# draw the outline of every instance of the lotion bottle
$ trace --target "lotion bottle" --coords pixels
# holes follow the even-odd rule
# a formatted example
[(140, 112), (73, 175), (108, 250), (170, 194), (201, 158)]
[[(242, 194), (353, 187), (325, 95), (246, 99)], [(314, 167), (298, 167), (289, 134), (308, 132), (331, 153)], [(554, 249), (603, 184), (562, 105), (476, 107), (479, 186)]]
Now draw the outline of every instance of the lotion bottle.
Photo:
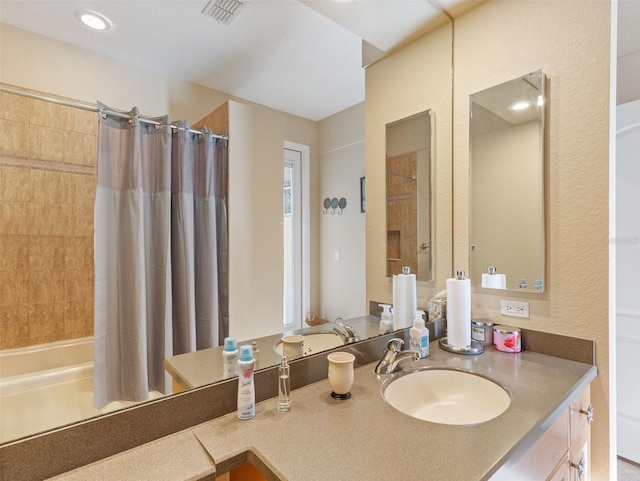
[(426, 358), (429, 354), (429, 331), (425, 326), (425, 322), (423, 316), (424, 312), (420, 310), (416, 311), (413, 326), (410, 330), (410, 349), (419, 352), (421, 358)]
[(224, 349), (222, 353), (223, 359), (223, 378), (229, 378), (238, 375), (238, 369), (237, 365), (238, 359), (238, 351), (235, 337), (226, 337), (224, 341)]
[(391, 309), (391, 305), (383, 304), (379, 305), (384, 309), (381, 316), (380, 327), (380, 334), (385, 334), (394, 331)]
[(254, 376), (254, 370), (253, 349), (251, 345), (242, 345), (240, 348), (240, 353), (238, 361), (238, 386), (237, 409), (237, 415), (240, 420), (245, 420), (252, 419), (255, 415), (255, 399)]

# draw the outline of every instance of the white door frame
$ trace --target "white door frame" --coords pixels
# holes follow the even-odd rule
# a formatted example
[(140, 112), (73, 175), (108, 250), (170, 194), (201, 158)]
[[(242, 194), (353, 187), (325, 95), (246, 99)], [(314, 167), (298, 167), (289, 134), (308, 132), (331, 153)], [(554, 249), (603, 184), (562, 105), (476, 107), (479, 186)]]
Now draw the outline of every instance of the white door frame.
[(298, 319), (295, 324), (295, 328), (302, 328), (303, 319), (309, 311), (310, 305), (310, 150), (308, 145), (301, 144), (284, 140), (284, 149), (300, 152), (301, 166), (300, 164), (302, 206), (301, 219), (302, 223), (301, 228), (301, 237), (300, 241), (301, 249), (301, 279), (302, 287), (300, 295), (300, 302)]

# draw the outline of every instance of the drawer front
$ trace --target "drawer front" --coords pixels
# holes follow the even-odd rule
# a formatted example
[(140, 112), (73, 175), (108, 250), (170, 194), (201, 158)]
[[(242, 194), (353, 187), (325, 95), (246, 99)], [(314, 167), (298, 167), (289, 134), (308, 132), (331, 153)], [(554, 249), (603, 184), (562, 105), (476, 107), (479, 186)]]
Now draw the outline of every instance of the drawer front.
[(589, 481), (590, 479), (591, 466), (590, 459), (590, 428), (587, 428), (578, 439), (575, 444), (571, 446), (569, 458), (571, 476), (571, 481)]
[(593, 419), (593, 410), (591, 406), (590, 391), (590, 385), (570, 404), (570, 421), (569, 425), (570, 437), (570, 445), (573, 445), (581, 436), (591, 423)]
[(554, 472), (546, 481), (571, 481), (570, 476), (571, 476), (569, 460), (565, 459), (557, 468)]

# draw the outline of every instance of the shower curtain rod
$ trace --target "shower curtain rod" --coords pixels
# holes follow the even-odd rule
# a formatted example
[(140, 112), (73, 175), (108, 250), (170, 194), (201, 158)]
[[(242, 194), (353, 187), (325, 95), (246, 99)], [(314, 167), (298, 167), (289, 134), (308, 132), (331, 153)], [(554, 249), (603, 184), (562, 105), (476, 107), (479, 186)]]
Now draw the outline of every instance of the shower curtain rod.
[[(43, 96), (31, 93), (0, 86), (0, 91), (39, 100), (45, 101), (56, 104), (98, 113), (102, 113), (125, 119), (131, 119), (131, 115), (125, 112), (116, 111), (112, 110), (100, 109), (96, 107), (73, 102), (66, 101)], [(173, 129), (191, 132), (197, 134), (202, 134), (203, 132), (198, 130), (188, 129), (172, 124), (167, 125)], [(144, 123), (155, 125), (165, 125), (160, 122), (140, 116), (139, 115), (139, 120)], [(228, 136), (225, 135), (212, 133), (211, 135), (216, 138), (227, 140)]]

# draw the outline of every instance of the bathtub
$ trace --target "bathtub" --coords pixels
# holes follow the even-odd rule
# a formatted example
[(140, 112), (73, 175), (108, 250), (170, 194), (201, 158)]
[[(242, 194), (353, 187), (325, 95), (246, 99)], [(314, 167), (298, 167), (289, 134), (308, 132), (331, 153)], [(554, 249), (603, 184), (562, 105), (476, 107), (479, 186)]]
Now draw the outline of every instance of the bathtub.
[[(72, 340), (60, 341), (23, 348), (4, 350), (0, 351), (0, 443), (9, 441), (133, 405), (133, 402), (115, 401), (99, 409), (93, 405), (93, 337), (86, 337)], [(163, 395), (153, 390), (148, 398), (154, 399)]]

